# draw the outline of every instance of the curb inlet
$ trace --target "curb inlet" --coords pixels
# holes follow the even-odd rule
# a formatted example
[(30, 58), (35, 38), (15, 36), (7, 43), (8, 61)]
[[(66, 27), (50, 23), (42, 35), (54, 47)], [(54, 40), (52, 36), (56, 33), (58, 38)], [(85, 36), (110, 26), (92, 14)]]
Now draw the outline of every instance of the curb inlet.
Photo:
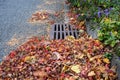
[(50, 39), (54, 39), (52, 40), (59, 39), (63, 39), (67, 36), (74, 36), (77, 40), (79, 33), (80, 32), (71, 25), (69, 24), (53, 24), (50, 32)]

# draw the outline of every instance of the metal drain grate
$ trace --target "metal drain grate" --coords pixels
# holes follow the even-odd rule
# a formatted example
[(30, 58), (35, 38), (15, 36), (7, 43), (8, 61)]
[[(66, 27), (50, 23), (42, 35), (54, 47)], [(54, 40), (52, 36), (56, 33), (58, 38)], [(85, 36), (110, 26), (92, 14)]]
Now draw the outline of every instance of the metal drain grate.
[(52, 28), (50, 34), (50, 38), (53, 39), (63, 39), (67, 36), (71, 36), (69, 35), (76, 37), (74, 38), (78, 38), (79, 32), (78, 30), (73, 28), (74, 27), (68, 24), (55, 24), (51, 26), (53, 27)]

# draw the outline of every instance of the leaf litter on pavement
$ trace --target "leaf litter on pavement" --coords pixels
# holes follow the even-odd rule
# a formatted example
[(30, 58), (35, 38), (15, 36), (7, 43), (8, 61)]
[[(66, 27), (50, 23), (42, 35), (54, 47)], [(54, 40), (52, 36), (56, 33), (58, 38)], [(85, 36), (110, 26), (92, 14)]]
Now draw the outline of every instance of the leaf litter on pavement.
[(44, 21), (50, 24), (54, 24), (56, 22), (64, 20), (62, 18), (64, 17), (62, 17), (64, 12), (63, 11), (63, 10), (58, 11), (54, 12), (54, 10), (52, 13), (48, 11), (44, 10), (45, 11), (36, 11), (36, 12), (32, 14), (31, 18), (29, 20), (30, 23), (39, 22), (43, 22)]
[[(80, 22), (76, 20), (77, 15), (69, 11), (68, 16), (69, 17), (70, 17), (69, 23), (76, 26), (75, 27), (75, 28), (79, 29), (80, 34), (84, 32), (79, 39), (76, 39), (72, 36), (68, 36), (63, 40), (49, 40), (45, 38), (41, 37), (42, 38), (34, 37), (32, 38), (24, 44), (19, 47), (15, 50), (11, 51), (8, 55), (4, 57), (3, 61), (0, 64), (0, 80), (116, 80), (117, 78), (116, 70), (116, 66), (111, 66), (110, 63), (110, 59), (107, 58), (103, 55), (107, 52), (109, 52), (109, 49), (103, 47), (102, 43), (99, 41), (88, 36), (85, 32), (85, 22), (83, 21)], [(53, 24), (57, 21), (49, 19), (51, 14), (45, 11), (40, 12), (40, 11), (35, 12), (30, 19), (30, 22), (49, 20), (48, 23)], [(63, 12), (64, 11), (59, 11), (61, 12), (56, 12), (54, 13), (54, 17), (58, 17), (59, 18)]]
[(10, 54), (6, 56), (2, 62), (0, 64), (0, 80), (115, 80), (117, 75), (116, 72), (116, 68), (115, 66), (111, 67), (110, 64), (110, 60), (104, 57), (104, 53), (106, 52), (106, 49), (104, 49), (102, 43), (97, 40), (93, 39), (90, 37), (82, 37), (78, 39), (74, 39), (74, 37), (73, 36), (69, 36), (62, 40), (48, 40), (44, 38), (41, 38), (35, 37), (31, 39), (24, 44), (19, 47), (15, 50), (10, 52)]

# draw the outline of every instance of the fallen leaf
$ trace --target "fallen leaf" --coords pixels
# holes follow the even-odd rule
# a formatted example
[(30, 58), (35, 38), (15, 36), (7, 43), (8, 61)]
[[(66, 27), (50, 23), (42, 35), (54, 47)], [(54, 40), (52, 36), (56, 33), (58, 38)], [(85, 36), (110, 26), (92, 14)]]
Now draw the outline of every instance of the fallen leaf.
[(48, 19), (48, 13), (44, 11), (42, 12), (37, 11), (37, 12), (33, 14), (29, 21), (32, 22), (39, 21), (40, 20), (44, 20)]
[(65, 65), (64, 65), (61, 71), (61, 72), (65, 72), (69, 70), (69, 66)]
[(60, 12), (57, 12), (54, 14), (57, 18), (60, 14)]
[(98, 66), (97, 69), (101, 71), (100, 72), (104, 73), (106, 68), (103, 66)]
[(53, 52), (53, 59), (57, 59), (57, 60), (61, 58), (61, 57), (60, 53), (56, 52)]
[(95, 44), (94, 42), (95, 46), (100, 46), (100, 44), (101, 44), (99, 40), (95, 40)]
[(80, 65), (73, 65), (72, 67), (71, 65), (71, 70), (75, 72), (76, 73), (80, 73)]
[(82, 54), (77, 54), (79, 55), (74, 56), (79, 59), (84, 59), (82, 58), (86, 55)]
[(33, 72), (33, 74), (34, 76), (38, 76), (42, 78), (47, 76), (47, 73), (43, 71), (37, 71)]
[(9, 55), (10, 59), (11, 58), (15, 57), (16, 53), (15, 51), (11, 51)]
[(93, 61), (94, 60), (102, 57), (102, 55), (97, 55), (95, 56), (90, 58), (90, 61)]
[(111, 66), (113, 67), (109, 70), (113, 70), (111, 71), (116, 72), (116, 68), (118, 67), (115, 66)]
[(51, 20), (47, 22), (51, 25), (55, 23), (55, 21), (53, 20)]
[(72, 42), (76, 39), (75, 38), (74, 36), (67, 36), (66, 35), (65, 40), (67, 40), (71, 42)]
[(85, 23), (85, 21), (81, 21), (80, 23), (79, 21), (79, 26), (83, 26)]
[(109, 64), (110, 62), (108, 58), (104, 58), (103, 61), (105, 63)]
[(24, 62), (33, 63), (36, 61), (36, 57), (34, 56), (27, 56), (24, 58)]
[(88, 74), (88, 76), (95, 76), (96, 75), (94, 71), (90, 71)]

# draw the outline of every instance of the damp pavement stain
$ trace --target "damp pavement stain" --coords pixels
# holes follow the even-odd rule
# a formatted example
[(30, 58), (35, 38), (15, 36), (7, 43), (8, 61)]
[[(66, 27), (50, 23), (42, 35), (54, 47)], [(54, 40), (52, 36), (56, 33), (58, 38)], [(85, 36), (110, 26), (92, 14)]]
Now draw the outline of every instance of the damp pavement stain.
[[(4, 56), (8, 54), (10, 51), (15, 49), (19, 46), (21, 45), (26, 41), (33, 36), (39, 36), (44, 35), (47, 33), (46, 29), (47, 31), (48, 24), (46, 22), (36, 23), (29, 23), (28, 21), (29, 19), (35, 11), (46, 11), (51, 12), (52, 15), (55, 12), (63, 10), (65, 4), (65, 0), (0, 0), (0, 61), (2, 60)], [(57, 22), (64, 22), (64, 17), (66, 15), (62, 14), (63, 16), (61, 19), (57, 19)]]

